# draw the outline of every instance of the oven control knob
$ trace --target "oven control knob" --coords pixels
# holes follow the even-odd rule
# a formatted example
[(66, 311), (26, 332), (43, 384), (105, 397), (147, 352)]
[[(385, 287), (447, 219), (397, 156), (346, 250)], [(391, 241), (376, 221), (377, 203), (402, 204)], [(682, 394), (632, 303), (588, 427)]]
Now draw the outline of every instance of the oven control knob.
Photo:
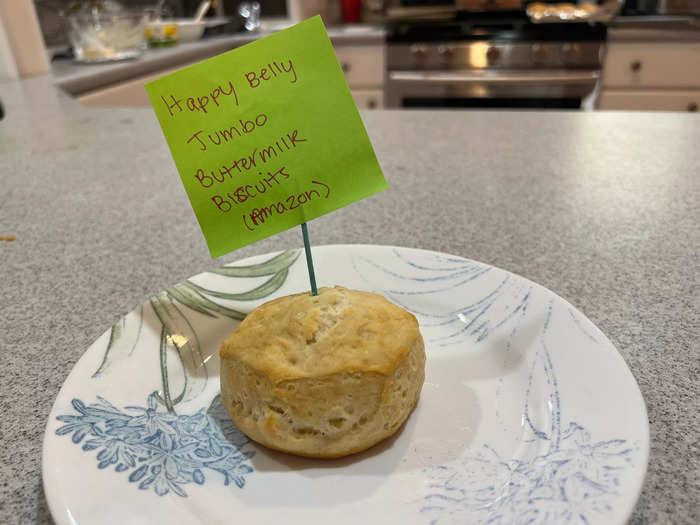
[(534, 62), (538, 63), (542, 63), (546, 61), (549, 53), (547, 47), (541, 44), (537, 43), (532, 45), (531, 50), (531, 55)]
[(562, 52), (565, 62), (569, 64), (573, 64), (580, 61), (581, 55), (581, 49), (579, 45), (570, 43), (565, 43), (562, 47)]
[(444, 60), (451, 59), (454, 55), (454, 50), (452, 47), (445, 45), (440, 45), (438, 48), (438, 53)]
[(493, 64), (498, 61), (501, 56), (501, 51), (499, 48), (495, 47), (489, 47), (486, 52), (486, 57), (489, 63), (489, 64)]
[(420, 59), (424, 58), (427, 54), (427, 50), (426, 46), (418, 44), (414, 44), (409, 47), (411, 48), (410, 49), (411, 55), (415, 57)]

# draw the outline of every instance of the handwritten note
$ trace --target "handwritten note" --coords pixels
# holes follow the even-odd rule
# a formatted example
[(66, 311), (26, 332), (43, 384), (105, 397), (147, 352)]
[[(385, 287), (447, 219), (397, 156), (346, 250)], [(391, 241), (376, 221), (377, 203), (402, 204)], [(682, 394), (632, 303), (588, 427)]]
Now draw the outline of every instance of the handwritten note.
[(147, 83), (146, 88), (212, 256), (217, 257), (235, 249), (303, 223), (385, 189), (387, 185), (321, 19), (317, 16), (280, 32)]

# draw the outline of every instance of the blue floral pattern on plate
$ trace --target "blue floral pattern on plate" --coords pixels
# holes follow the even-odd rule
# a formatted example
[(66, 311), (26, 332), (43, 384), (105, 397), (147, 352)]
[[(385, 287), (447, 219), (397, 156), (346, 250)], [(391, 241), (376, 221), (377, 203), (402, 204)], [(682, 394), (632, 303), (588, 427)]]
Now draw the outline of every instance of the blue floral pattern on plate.
[[(486, 443), (480, 450), (470, 451), (457, 462), (426, 469), (429, 492), (422, 501), (421, 512), (431, 517), (430, 525), (450, 523), (528, 524), (575, 523), (586, 525), (595, 521), (594, 516), (610, 511), (620, 483), (620, 475), (631, 465), (638, 447), (623, 439), (614, 439), (595, 442), (587, 429), (575, 422), (570, 422), (567, 428), (562, 430), (562, 403), (551, 353), (545, 340), (551, 319), (553, 305), (550, 301), (539, 343), (539, 349), (533, 359), (522, 417), (525, 434), (523, 442), (545, 452), (526, 454), (524, 458), (503, 459)], [(546, 401), (552, 415), (548, 429), (537, 428), (530, 414), (533, 378), (538, 368), (544, 375), (549, 389)], [(575, 314), (569, 309), (573, 320)]]
[[(203, 485), (209, 472), (221, 474), (225, 485), (233, 484), (242, 489), (245, 485), (245, 475), (254, 472), (249, 460), (256, 452), (245, 446), (251, 441), (236, 428), (226, 415), (217, 418), (203, 409), (191, 415), (178, 415), (161, 410), (154, 394), (148, 396), (147, 407), (129, 406), (121, 410), (102, 398), (88, 405), (79, 399), (73, 399), (72, 404), (77, 414), (57, 416), (63, 425), (56, 430), (57, 436), (70, 435), (73, 443), (80, 444), (85, 452), (96, 451), (97, 469), (107, 469), (113, 465), (116, 472), (129, 472), (128, 482), (137, 483), (140, 490), (152, 489), (160, 497), (172, 492), (183, 497), (188, 496), (183, 486), (192, 483)], [(224, 411), (218, 395), (209, 411)]]
[[(58, 415), (57, 419), (64, 424), (55, 431), (57, 436), (70, 435), (73, 443), (81, 444), (84, 452), (96, 451), (97, 469), (105, 469), (113, 465), (116, 472), (131, 471), (127, 480), (143, 490), (152, 488), (157, 495), (163, 496), (171, 492), (183, 497), (188, 496), (183, 486), (192, 483), (204, 485), (208, 470), (222, 474), (225, 486), (233, 483), (241, 489), (245, 484), (245, 475), (254, 471), (249, 459), (256, 453), (252, 448), (244, 448), (251, 441), (234, 426), (217, 396), (210, 407), (210, 412), (221, 414), (217, 419), (203, 409), (191, 415), (176, 414), (175, 406), (184, 401), (195, 398), (203, 391), (208, 378), (207, 363), (201, 349), (198, 336), (189, 318), (194, 312), (213, 318), (243, 319), (245, 314), (213, 301), (210, 296), (221, 299), (247, 301), (268, 297), (286, 282), (289, 268), (299, 256), (299, 250), (287, 250), (256, 265), (220, 267), (212, 272), (224, 277), (238, 279), (266, 277), (266, 281), (249, 291), (234, 293), (204, 288), (189, 280), (185, 280), (150, 298), (149, 304), (161, 325), (159, 352), (162, 389), (148, 395), (146, 406), (128, 406), (122, 411), (101, 396), (89, 405), (76, 397), (70, 402), (77, 414)], [(141, 336), (145, 312), (143, 305), (113, 325), (101, 364), (91, 377), (95, 379), (109, 372), (110, 367), (132, 355)], [(171, 396), (171, 382), (174, 372), (168, 364), (168, 351), (176, 355), (182, 365), (180, 371), (184, 386), (179, 396)]]
[[(487, 444), (476, 450), (469, 450), (459, 459), (448, 464), (428, 467), (424, 471), (427, 478), (426, 493), (418, 502), (420, 512), (428, 518), (431, 525), (450, 523), (526, 524), (575, 523), (587, 524), (595, 521), (594, 516), (611, 510), (620, 482), (620, 476), (632, 463), (637, 447), (622, 438), (595, 442), (586, 428), (573, 421), (562, 431), (561, 395), (551, 353), (546, 341), (555, 302), (551, 298), (546, 301), (546, 314), (530, 369), (522, 416), (524, 432), (522, 441), (529, 446), (521, 458), (504, 459)], [(533, 299), (535, 292), (532, 285), (510, 274), (499, 276), (480, 296), (467, 288), (489, 275), (491, 268), (475, 262), (431, 254), (428, 259), (415, 260), (394, 248), (392, 264), (374, 262), (366, 257), (356, 258), (353, 267), (368, 285), (417, 316), (428, 343), (437, 348), (458, 347), (468, 341), (474, 344), (482, 343), (498, 329), (508, 324), (512, 326), (506, 345), (509, 349)], [(447, 289), (463, 291), (470, 301), (462, 307), (444, 312), (423, 311), (409, 301), (411, 296), (436, 297)], [(551, 412), (550, 429), (538, 428), (531, 415), (533, 377), (541, 373), (548, 388), (544, 402)], [(596, 345), (601, 343), (586, 330), (572, 308), (566, 307), (566, 317), (579, 332)]]

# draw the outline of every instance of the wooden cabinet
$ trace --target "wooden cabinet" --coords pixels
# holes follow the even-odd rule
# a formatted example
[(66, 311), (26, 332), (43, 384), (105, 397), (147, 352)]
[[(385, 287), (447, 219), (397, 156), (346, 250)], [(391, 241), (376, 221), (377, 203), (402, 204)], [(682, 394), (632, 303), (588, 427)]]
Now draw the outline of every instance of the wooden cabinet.
[(602, 87), (598, 105), (600, 109), (680, 111), (697, 111), (700, 104), (700, 42), (610, 42), (608, 48), (603, 69)]

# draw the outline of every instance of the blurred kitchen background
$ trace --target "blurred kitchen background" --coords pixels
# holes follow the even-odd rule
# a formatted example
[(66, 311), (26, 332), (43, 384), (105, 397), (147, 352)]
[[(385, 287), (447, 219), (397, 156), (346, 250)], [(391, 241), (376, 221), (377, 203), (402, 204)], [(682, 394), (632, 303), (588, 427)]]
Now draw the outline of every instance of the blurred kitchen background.
[(142, 84), (153, 78), (239, 46), (316, 14), (321, 13), (357, 104), (362, 108), (542, 108), (584, 110), (636, 110), (697, 111), (700, 104), (700, 0), (580, 0), (580, 4), (497, 0), (264, 0), (255, 3), (232, 0), (0, 0), (0, 78), (14, 78), (49, 73), (57, 86), (85, 105), (101, 107), (150, 106)]

